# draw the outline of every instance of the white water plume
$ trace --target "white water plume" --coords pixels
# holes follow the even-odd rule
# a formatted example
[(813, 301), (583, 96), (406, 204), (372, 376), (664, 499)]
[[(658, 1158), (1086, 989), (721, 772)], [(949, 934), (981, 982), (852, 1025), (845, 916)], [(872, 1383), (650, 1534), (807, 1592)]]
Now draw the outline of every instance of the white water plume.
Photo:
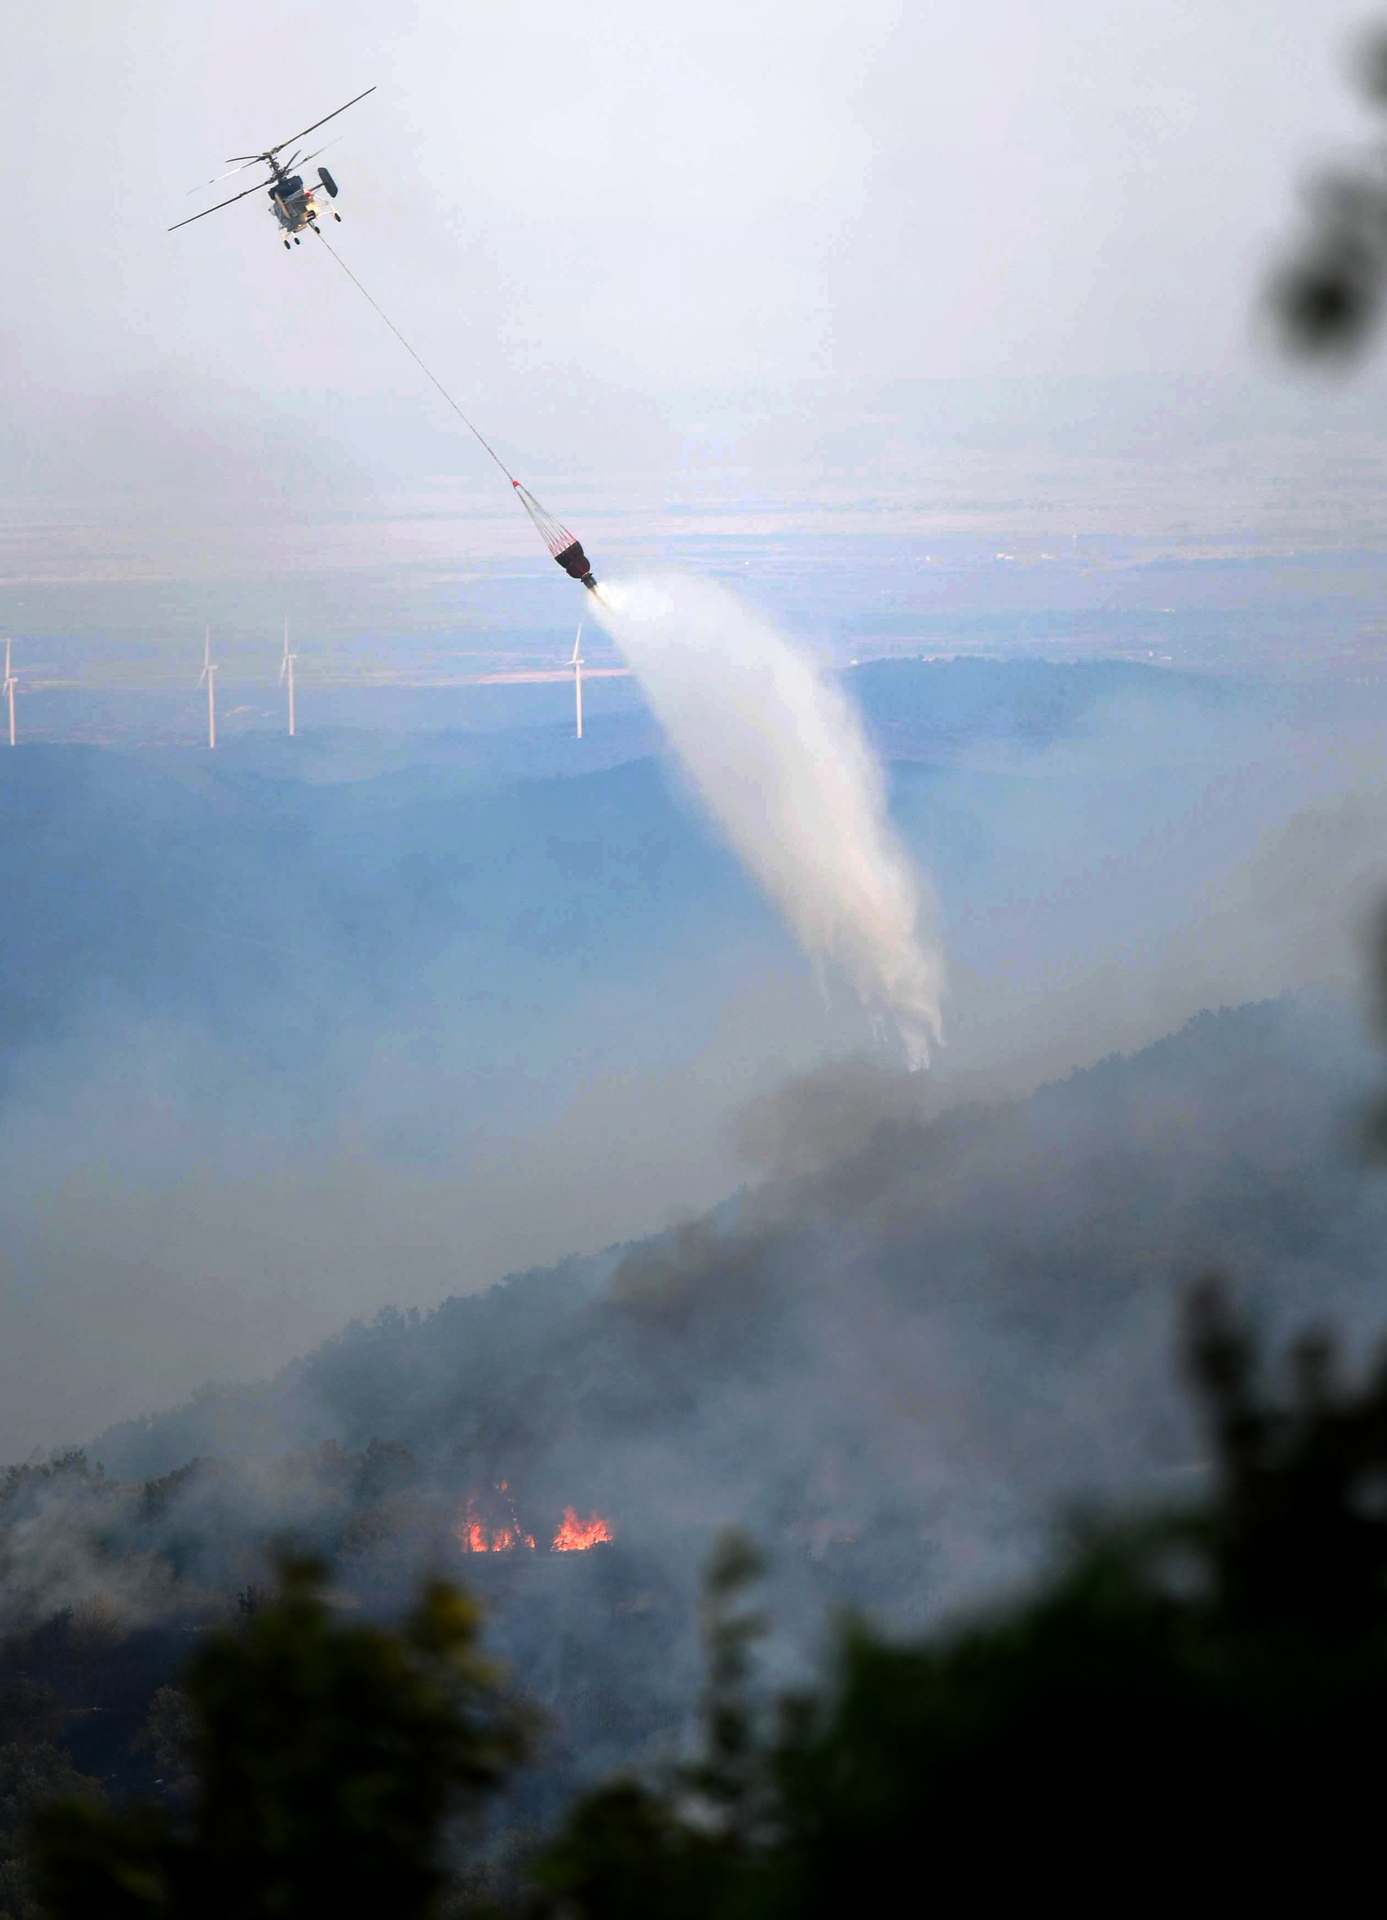
[(628, 659), (668, 737), (740, 859), (779, 909), (809, 955), (836, 964), (869, 1010), (895, 1027), (912, 1068), (923, 1067), (940, 1036), (944, 965), (934, 927), (933, 903), (888, 820), (883, 775), (849, 699), (769, 621), (711, 582), (678, 575), (601, 586), (600, 616)]

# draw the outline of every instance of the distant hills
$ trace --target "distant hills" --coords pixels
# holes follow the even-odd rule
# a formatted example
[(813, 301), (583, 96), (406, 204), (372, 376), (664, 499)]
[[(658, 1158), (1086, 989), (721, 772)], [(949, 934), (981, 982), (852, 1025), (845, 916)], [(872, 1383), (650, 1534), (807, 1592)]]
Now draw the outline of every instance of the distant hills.
[[(563, 726), (423, 733), (250, 734), (213, 753), (50, 746), (0, 752), (0, 1222), (0, 1423), (15, 1454), (181, 1396), (199, 1379), (258, 1376), (382, 1301), (425, 1307), (516, 1267), (700, 1213), (744, 1175), (737, 1115), (783, 1080), (855, 1054), (890, 1064), (861, 1008), (812, 969), (711, 829), (640, 712), (606, 712), (580, 746)], [(1248, 860), (1300, 798), (1311, 756), (1274, 737), (1281, 695), (1129, 664), (964, 660), (872, 662), (848, 677), (886, 753), (895, 821), (939, 893), (952, 990), (937, 1080), (959, 1090), (1021, 1090), (1115, 1046), (1129, 1051), (1193, 1011), (1343, 972), (1342, 869), (1370, 877), (1379, 834), (1373, 809), (1315, 822), (1260, 868)]]
[[(111, 1428), (88, 1451), (119, 1482), (153, 1482), (203, 1461), (238, 1482), (252, 1535), (274, 1507), (271, 1466), (324, 1448), (363, 1457), (374, 1443), (408, 1450), (410, 1485), (448, 1509), (505, 1481), (537, 1537), (568, 1501), (615, 1514), (623, 1539), (702, 1542), (720, 1520), (737, 1516), (796, 1556), (818, 1526), (846, 1528), (867, 1562), (872, 1532), (895, 1514), (919, 1547), (907, 1590), (878, 1596), (912, 1606), (977, 1577), (965, 1563), (1038, 1524), (1053, 1494), (1131, 1486), (1184, 1469), (1200, 1455), (1169, 1382), (1170, 1305), (1176, 1288), (1210, 1264), (1229, 1272), (1275, 1320), (1325, 1316), (1356, 1335), (1382, 1313), (1387, 1182), (1351, 1152), (1351, 1128), (1378, 1070), (1349, 1013), (1330, 1001), (1306, 997), (1201, 1016), (1169, 1040), (1044, 1088), (1027, 1101), (931, 1111), (919, 1083), (888, 1076), (806, 1082), (781, 1104), (781, 1128), (818, 1142), (813, 1160), (669, 1234), (520, 1276), (427, 1313), (384, 1310), (258, 1386), (210, 1388), (180, 1410)], [(189, 1561), (213, 1577), (229, 1546), (209, 1533)], [(180, 1525), (197, 1535), (193, 1476)]]
[[(538, 1018), (576, 974), (649, 975), (670, 948), (779, 938), (766, 911), (653, 752), (658, 737), (641, 712), (599, 718), (581, 744), (562, 726), (390, 737), (344, 732), (242, 736), (217, 753), (36, 746), (0, 756), (0, 894), (10, 905), (0, 924), (0, 1023), (8, 1037), (0, 1082), (20, 1051), (107, 1011), (205, 1020), (266, 1063), (305, 1065), (332, 1021), (437, 989), (437, 967), (445, 965), (464, 1001), (517, 1018)], [(1035, 751), (1079, 734), (1110, 701), (1132, 698), (1218, 710), (1245, 696), (1221, 684), (1136, 665), (949, 660), (873, 662), (847, 676), (871, 732), (890, 759), (949, 764), (967, 746)], [(951, 863), (950, 816), (931, 816), (921, 851), (931, 863)]]
[[(0, 1626), (27, 1631), (67, 1607), (143, 1631), (163, 1625), (168, 1660), (197, 1626), (264, 1578), (275, 1541), (295, 1539), (327, 1557), (348, 1605), (393, 1609), (420, 1566), (442, 1567), (484, 1594), (494, 1643), (555, 1721), (536, 1791), (548, 1806), (577, 1780), (667, 1748), (687, 1720), (697, 1668), (690, 1602), (698, 1564), (724, 1524), (747, 1526), (770, 1552), (779, 1662), (802, 1660), (830, 1604), (850, 1602), (896, 1623), (917, 1623), (1021, 1574), (1042, 1550), (1061, 1500), (1176, 1500), (1200, 1478), (1204, 1447), (1171, 1376), (1172, 1305), (1179, 1285), (1213, 1265), (1242, 1285), (1266, 1327), (1326, 1320), (1357, 1346), (1381, 1330), (1387, 1257), (1387, 1179), (1354, 1157), (1351, 1129), (1381, 1071), (1346, 1009), (1304, 996), (1200, 1016), (1166, 1041), (1043, 1088), (1027, 1101), (939, 1109), (921, 1082), (857, 1067), (786, 1088), (768, 1125), (787, 1171), (672, 1232), (519, 1276), (427, 1312), (385, 1309), (259, 1384), (209, 1388), (178, 1409), (111, 1427), (82, 1453), (14, 1468), (0, 1487)], [(571, 1522), (609, 1539), (571, 1553), (551, 1551)]]

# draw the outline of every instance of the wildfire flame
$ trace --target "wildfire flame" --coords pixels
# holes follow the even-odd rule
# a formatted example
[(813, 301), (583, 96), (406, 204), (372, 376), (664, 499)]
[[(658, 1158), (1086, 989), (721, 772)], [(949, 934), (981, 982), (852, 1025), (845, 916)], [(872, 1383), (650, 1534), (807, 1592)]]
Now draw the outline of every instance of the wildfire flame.
[[(534, 1551), (536, 1543), (534, 1537), (523, 1528), (506, 1482), (499, 1482), (496, 1489), (503, 1496), (510, 1511), (510, 1520), (493, 1525), (475, 1499), (469, 1498), (456, 1526), (456, 1536), (463, 1551), (475, 1553), (508, 1551), (521, 1547)], [(565, 1508), (563, 1518), (551, 1544), (551, 1552), (584, 1551), (614, 1539), (613, 1523), (594, 1513), (583, 1520), (571, 1505)]]
[(613, 1541), (614, 1533), (610, 1522), (595, 1514), (590, 1515), (586, 1520), (580, 1520), (574, 1508), (569, 1506), (565, 1508), (562, 1522), (552, 1542), (551, 1552), (585, 1551), (599, 1544)]
[(506, 1551), (522, 1546), (534, 1551), (535, 1539), (522, 1529), (512, 1507), (513, 1524), (489, 1527), (474, 1501), (469, 1499), (464, 1516), (457, 1529), (459, 1542), (465, 1551), (477, 1553)]

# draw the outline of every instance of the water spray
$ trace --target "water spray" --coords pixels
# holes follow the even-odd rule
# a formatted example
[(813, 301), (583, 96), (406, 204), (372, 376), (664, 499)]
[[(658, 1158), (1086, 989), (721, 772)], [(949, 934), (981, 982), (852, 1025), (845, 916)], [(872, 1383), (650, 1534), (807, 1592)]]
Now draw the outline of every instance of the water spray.
[(743, 864), (775, 904), (815, 965), (829, 961), (850, 984), (876, 1025), (891, 1027), (912, 1070), (925, 1066), (940, 1036), (944, 973), (928, 887), (917, 876), (889, 821), (882, 773), (850, 703), (782, 633), (712, 583), (688, 579), (628, 582), (601, 590), (580, 540), (523, 485), (315, 225), (317, 238), (506, 478), (558, 567), (593, 594), (603, 620), (631, 665), (676, 751)]
[(878, 1029), (893, 1032), (911, 1069), (924, 1067), (940, 1038), (945, 971), (932, 893), (890, 823), (883, 773), (853, 705), (841, 688), (769, 620), (711, 581), (675, 575), (606, 585), (596, 596), (599, 618), (616, 640), (694, 784), (744, 866), (777, 908), (807, 955), (846, 981)]

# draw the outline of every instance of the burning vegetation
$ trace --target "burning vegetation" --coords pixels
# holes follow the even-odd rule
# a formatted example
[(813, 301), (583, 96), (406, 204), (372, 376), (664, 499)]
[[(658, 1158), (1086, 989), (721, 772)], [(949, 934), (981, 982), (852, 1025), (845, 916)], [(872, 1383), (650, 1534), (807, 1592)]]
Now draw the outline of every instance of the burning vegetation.
[[(494, 1489), (502, 1498), (506, 1511), (500, 1519), (487, 1514), (477, 1498), (469, 1497), (456, 1528), (457, 1539), (464, 1551), (474, 1553), (509, 1551), (518, 1548), (536, 1551), (536, 1538), (522, 1526), (506, 1482), (502, 1482)], [(553, 1553), (583, 1551), (615, 1539), (611, 1521), (593, 1513), (582, 1519), (573, 1506), (568, 1505), (548, 1549)]]
[(611, 1522), (593, 1513), (586, 1519), (580, 1519), (572, 1505), (565, 1508), (562, 1522), (551, 1544), (551, 1552), (585, 1551), (599, 1544), (612, 1541), (614, 1537)]
[(536, 1544), (533, 1536), (525, 1533), (516, 1526), (504, 1524), (492, 1527), (479, 1512), (474, 1502), (469, 1501), (458, 1530), (458, 1536), (463, 1549), (470, 1552), (506, 1551), (521, 1545), (533, 1551)]

